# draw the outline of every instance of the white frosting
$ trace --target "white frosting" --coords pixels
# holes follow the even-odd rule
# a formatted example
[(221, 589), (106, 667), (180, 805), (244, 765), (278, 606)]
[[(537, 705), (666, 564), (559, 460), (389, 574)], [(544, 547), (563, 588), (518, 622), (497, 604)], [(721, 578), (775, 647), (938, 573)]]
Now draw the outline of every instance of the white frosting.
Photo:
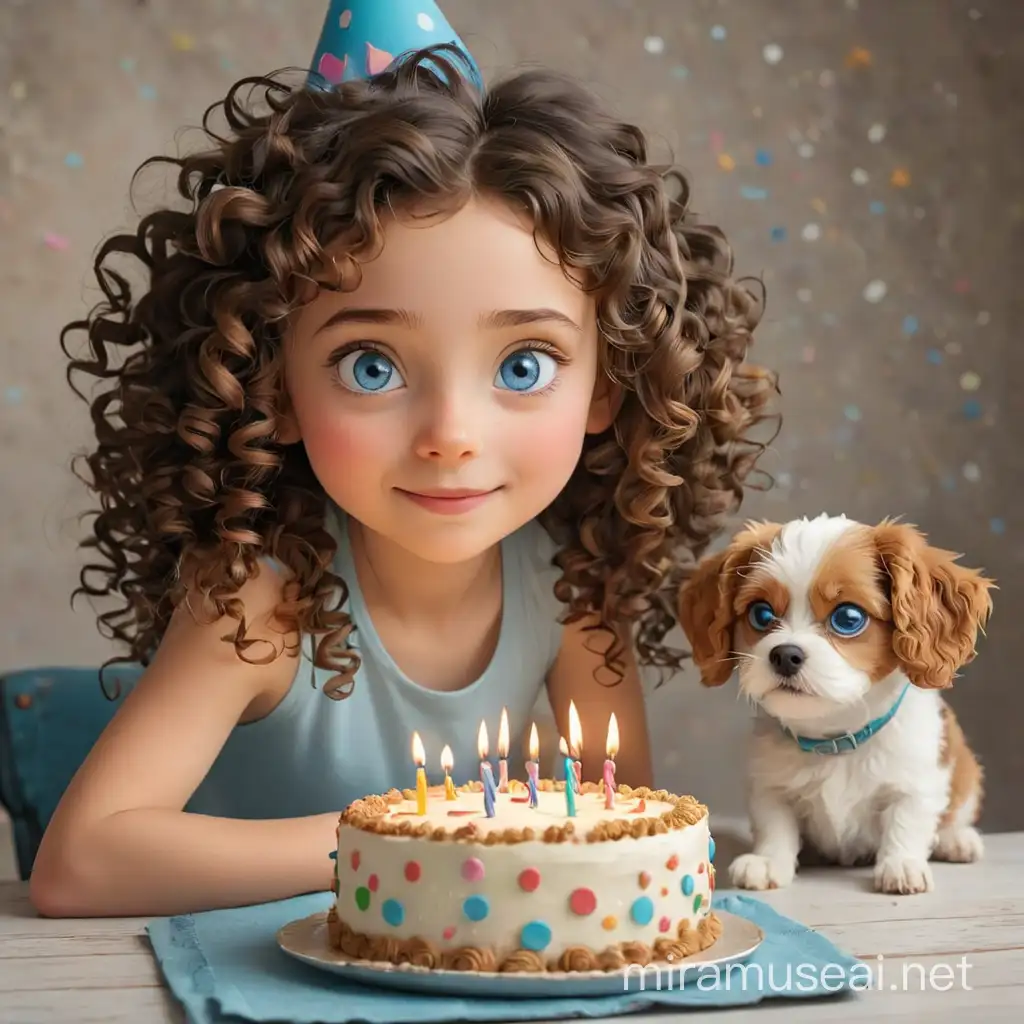
[[(498, 794), (495, 817), (485, 817), (482, 794), (461, 792), (455, 802), (446, 801), (442, 792), (431, 790), (426, 817), (417, 816), (415, 800), (393, 804), (390, 819), (443, 826), (453, 832), (471, 821), (481, 836), (495, 829), (533, 827), (536, 840), (488, 845), (470, 840), (433, 840), (374, 833), (344, 825), (338, 830), (338, 916), (356, 932), (405, 938), (420, 937), (441, 949), (491, 947), (499, 959), (524, 945), (521, 930), (531, 922), (541, 922), (550, 929), (550, 943), (539, 951), (547, 960), (576, 945), (597, 951), (632, 940), (651, 945), (658, 937), (675, 938), (680, 920), (695, 927), (711, 908), (710, 833), (706, 815), (695, 824), (649, 836), (587, 843), (584, 836), (600, 821), (636, 819), (637, 798), (616, 797), (614, 809), (605, 810), (603, 794), (576, 795), (576, 817), (567, 818), (565, 793), (541, 791), (536, 809), (521, 801), (526, 793)], [(542, 838), (545, 828), (574, 822), (577, 840), (545, 843)], [(574, 913), (570, 897), (578, 889), (589, 889), (597, 901), (592, 913)], [(643, 896), (653, 906), (649, 922), (639, 922), (631, 916), (635, 902)], [(477, 921), (466, 915), (466, 899), (483, 896), (486, 915)], [(672, 805), (648, 799), (642, 817), (656, 817), (673, 809)], [(539, 873), (539, 883), (532, 893), (520, 886), (520, 874), (529, 868)], [(358, 907), (357, 891), (364, 901), (370, 889), (368, 909)], [(402, 913), (386, 920), (385, 911), (396, 911), (395, 900)], [(452, 816), (451, 811), (471, 813)]]

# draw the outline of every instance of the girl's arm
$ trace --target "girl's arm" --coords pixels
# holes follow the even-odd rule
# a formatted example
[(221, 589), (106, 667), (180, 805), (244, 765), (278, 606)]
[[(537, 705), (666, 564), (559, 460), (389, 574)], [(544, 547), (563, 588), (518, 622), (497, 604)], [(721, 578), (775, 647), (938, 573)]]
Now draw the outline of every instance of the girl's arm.
[(616, 758), (616, 781), (635, 787), (653, 787), (653, 773), (643, 691), (631, 641), (626, 643), (624, 676), (616, 683), (604, 664), (603, 653), (612, 641), (606, 632), (584, 632), (588, 619), (565, 627), (558, 656), (547, 677), (547, 692), (560, 734), (569, 742), (569, 703), (574, 701), (579, 716), (583, 739), (582, 771), (584, 780), (601, 782), (610, 713), (615, 712), (620, 737), (619, 752)]
[[(273, 900), (330, 888), (329, 850), (334, 848), (338, 814), (283, 820), (232, 820), (185, 813), (182, 809), (203, 779), (232, 730), (248, 710), (267, 709), (285, 693), (295, 672), (295, 658), (283, 654), (267, 665), (247, 665), (222, 638), (235, 630), (235, 620), (226, 619), (207, 625), (196, 625), (187, 609), (179, 608), (153, 661), (95, 745), (68, 787), (45, 832), (30, 879), (30, 898), (40, 913), (56, 917), (165, 915)], [(245, 584), (239, 595), (245, 603), (250, 634), (282, 648), (284, 634), (273, 625), (272, 612), (280, 596), (280, 580), (269, 570)], [(257, 658), (264, 652), (257, 646), (249, 655)]]

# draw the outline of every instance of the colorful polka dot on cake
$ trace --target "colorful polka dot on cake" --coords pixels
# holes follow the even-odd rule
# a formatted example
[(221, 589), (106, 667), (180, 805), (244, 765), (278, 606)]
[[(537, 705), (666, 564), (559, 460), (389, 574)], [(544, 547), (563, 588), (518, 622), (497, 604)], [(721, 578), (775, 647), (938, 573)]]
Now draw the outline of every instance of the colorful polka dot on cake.
[(715, 841), (713, 837), (709, 837), (709, 847), (708, 860), (713, 863), (714, 862), (716, 846)]
[(616, 917), (613, 915), (607, 915), (602, 920), (602, 928), (607, 931), (614, 930), (617, 926), (618, 922)]
[(671, 925), (671, 919), (667, 916), (663, 916), (659, 922), (659, 932), (664, 933), (669, 932)]
[(489, 910), (489, 903), (485, 897), (478, 895), (474, 895), (467, 898), (463, 904), (463, 912), (468, 919), (475, 922), (483, 920), (488, 916)]
[(668, 895), (669, 891), (668, 887), (663, 886), (660, 891), (661, 896), (664, 897)]
[(597, 901), (596, 896), (593, 891), (587, 888), (578, 888), (571, 893), (569, 900), (571, 911), (578, 916), (587, 916), (593, 913), (597, 905)]
[(693, 906), (694, 912), (698, 912), (702, 904), (703, 899), (702, 894), (698, 894), (694, 897)]
[(681, 885), (683, 895), (688, 896), (692, 895), (695, 883), (693, 877), (688, 874), (682, 878)]
[(535, 868), (530, 867), (521, 871), (518, 877), (518, 884), (521, 890), (528, 892), (532, 892), (536, 891), (540, 884), (541, 879), (540, 872)]
[(410, 861), (405, 864), (404, 874), (407, 881), (411, 882), (415, 882), (419, 880), (421, 876), (421, 865), (416, 861)]
[(375, 873), (370, 875), (367, 881), (367, 886), (371, 892), (376, 892), (379, 887), (379, 878)]
[(456, 930), (454, 926), (449, 926), (444, 929), (443, 933), (443, 937), (446, 941), (450, 941), (454, 937)]
[(357, 871), (360, 865), (360, 855), (358, 850), (354, 850), (350, 857), (350, 863), (352, 870)]
[(381, 908), (382, 916), (385, 922), (390, 925), (396, 927), (402, 924), (404, 917), (404, 908), (400, 902), (394, 899), (389, 899), (384, 901)]
[(669, 871), (673, 871), (677, 868), (679, 863), (679, 859), (677, 855), (672, 855), (666, 863), (666, 867)]
[(701, 862), (698, 867), (698, 874), (703, 874), (705, 870), (705, 866), (704, 862)]
[(461, 873), (464, 880), (471, 882), (476, 882), (480, 881), (484, 878), (485, 872), (484, 864), (480, 859), (471, 857), (464, 861), (461, 869)]
[(371, 894), (368, 888), (361, 886), (355, 890), (355, 899), (357, 907), (361, 911), (366, 911), (370, 904)]
[(532, 951), (540, 951), (546, 948), (550, 943), (552, 935), (550, 927), (544, 922), (535, 920), (530, 922), (523, 927), (520, 934), (520, 943), (524, 949)]
[(647, 889), (651, 881), (651, 875), (645, 871), (639, 873), (638, 882), (641, 889)]
[(631, 918), (636, 924), (643, 925), (649, 924), (653, 918), (654, 910), (654, 905), (652, 901), (649, 897), (643, 896), (636, 899), (631, 906), (630, 913)]

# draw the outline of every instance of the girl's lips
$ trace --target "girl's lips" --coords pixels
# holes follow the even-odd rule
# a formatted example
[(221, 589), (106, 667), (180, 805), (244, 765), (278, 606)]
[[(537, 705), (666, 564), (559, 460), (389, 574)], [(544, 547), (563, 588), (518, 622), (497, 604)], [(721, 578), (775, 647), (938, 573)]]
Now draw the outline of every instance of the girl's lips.
[(456, 515), (470, 511), (480, 506), (498, 490), (476, 491), (461, 489), (423, 493), (398, 489), (401, 494), (426, 510), (445, 515)]

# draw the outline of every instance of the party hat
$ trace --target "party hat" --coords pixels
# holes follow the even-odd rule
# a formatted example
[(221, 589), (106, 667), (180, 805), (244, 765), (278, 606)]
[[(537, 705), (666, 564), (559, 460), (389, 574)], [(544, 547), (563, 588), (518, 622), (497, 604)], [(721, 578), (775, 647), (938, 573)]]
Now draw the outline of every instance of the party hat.
[(397, 56), (405, 52), (443, 43), (454, 44), (461, 49), (469, 75), (479, 81), (479, 72), (467, 49), (432, 0), (330, 0), (327, 13), (311, 67), (311, 81), (317, 78), (316, 84), (329, 86), (348, 80), (362, 78), (385, 70)]

